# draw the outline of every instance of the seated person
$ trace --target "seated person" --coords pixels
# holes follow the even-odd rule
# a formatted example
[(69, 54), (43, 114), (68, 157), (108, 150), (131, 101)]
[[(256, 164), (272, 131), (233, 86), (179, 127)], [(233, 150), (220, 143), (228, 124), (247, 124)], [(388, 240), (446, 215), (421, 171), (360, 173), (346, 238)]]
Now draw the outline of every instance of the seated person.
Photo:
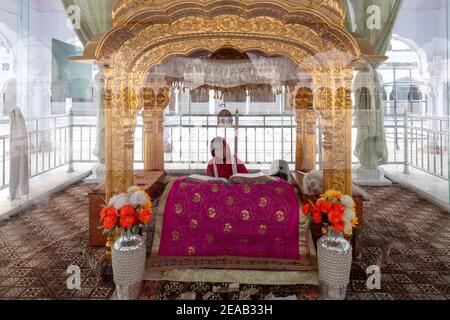
[(230, 149), (225, 139), (220, 137), (215, 137), (212, 141), (210, 146), (212, 158), (209, 162), (207, 168), (206, 175), (212, 177), (229, 179), (233, 175), (239, 173), (248, 173), (248, 171), (244, 164), (237, 156), (232, 154)]

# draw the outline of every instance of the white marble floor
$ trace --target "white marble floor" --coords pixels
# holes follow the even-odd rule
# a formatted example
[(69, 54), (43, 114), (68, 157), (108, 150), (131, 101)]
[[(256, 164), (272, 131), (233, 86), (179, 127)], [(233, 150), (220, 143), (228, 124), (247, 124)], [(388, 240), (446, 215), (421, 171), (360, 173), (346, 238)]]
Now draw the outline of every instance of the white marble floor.
[(392, 181), (401, 184), (427, 200), (437, 205), (446, 211), (450, 213), (450, 204), (449, 181), (439, 177), (414, 168), (409, 167), (410, 174), (404, 174), (404, 165), (387, 165), (382, 167), (386, 170), (386, 177)]
[(39, 202), (44, 200), (54, 193), (64, 189), (70, 185), (83, 179), (90, 175), (93, 164), (85, 163), (75, 163), (74, 166), (75, 172), (69, 173), (67, 172), (68, 166), (64, 166), (53, 170), (35, 177), (30, 180), (30, 192), (28, 196), (23, 196), (19, 199), (12, 201), (9, 200), (9, 189), (7, 188), (0, 191), (0, 221), (8, 218), (17, 214), (31, 206)]

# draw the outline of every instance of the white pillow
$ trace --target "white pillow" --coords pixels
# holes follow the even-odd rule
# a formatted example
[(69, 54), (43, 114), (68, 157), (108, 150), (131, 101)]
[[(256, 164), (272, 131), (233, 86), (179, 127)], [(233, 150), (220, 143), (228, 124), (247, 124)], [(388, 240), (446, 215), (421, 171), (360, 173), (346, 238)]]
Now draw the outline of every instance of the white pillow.
[[(323, 192), (323, 170), (318, 170), (316, 171), (312, 171), (308, 173), (301, 173), (304, 175), (303, 184), (303, 188), (302, 192), (306, 195), (315, 196), (320, 196)], [(370, 200), (371, 198), (369, 194), (357, 185), (353, 184), (352, 186), (353, 196), (358, 196), (363, 197), (364, 200)]]
[(312, 171), (308, 173), (302, 173), (304, 174), (303, 185), (303, 190), (302, 190), (305, 195), (319, 195), (323, 193), (323, 171)]

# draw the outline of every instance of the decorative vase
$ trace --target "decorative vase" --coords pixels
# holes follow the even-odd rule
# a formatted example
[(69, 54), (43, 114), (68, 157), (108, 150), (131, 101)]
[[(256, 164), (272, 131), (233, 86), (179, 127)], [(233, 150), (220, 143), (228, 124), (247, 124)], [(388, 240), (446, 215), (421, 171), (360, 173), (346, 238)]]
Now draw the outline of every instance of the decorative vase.
[(328, 300), (345, 300), (347, 288), (350, 280), (350, 276), (352, 260), (352, 246), (344, 237), (343, 233), (335, 232), (332, 227), (328, 227), (328, 233), (321, 237), (317, 243), (319, 275), (319, 287), (322, 298)]
[(120, 300), (132, 300), (137, 299), (140, 295), (145, 268), (146, 248), (144, 239), (140, 235), (122, 233), (120, 237), (115, 241), (112, 247), (112, 259), (113, 275), (116, 288), (117, 298)]
[(312, 222), (310, 225), (311, 232), (312, 236), (312, 239), (317, 253), (317, 245), (318, 241), (327, 231), (324, 232), (325, 227), (323, 222), (317, 223)]

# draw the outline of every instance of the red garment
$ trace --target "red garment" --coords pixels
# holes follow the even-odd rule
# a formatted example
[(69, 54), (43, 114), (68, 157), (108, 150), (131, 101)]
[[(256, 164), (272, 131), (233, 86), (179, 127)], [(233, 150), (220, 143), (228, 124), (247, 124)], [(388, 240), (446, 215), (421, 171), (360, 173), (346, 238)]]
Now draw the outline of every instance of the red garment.
[[(224, 163), (222, 164), (216, 164), (220, 179), (221, 178), (229, 179), (233, 174), (232, 163), (228, 164)], [(242, 161), (235, 156), (237, 167), (238, 174), (239, 173), (248, 173), (248, 171), (246, 167)], [(206, 175), (211, 177), (215, 177), (214, 170), (214, 158), (209, 161), (206, 172)]]

